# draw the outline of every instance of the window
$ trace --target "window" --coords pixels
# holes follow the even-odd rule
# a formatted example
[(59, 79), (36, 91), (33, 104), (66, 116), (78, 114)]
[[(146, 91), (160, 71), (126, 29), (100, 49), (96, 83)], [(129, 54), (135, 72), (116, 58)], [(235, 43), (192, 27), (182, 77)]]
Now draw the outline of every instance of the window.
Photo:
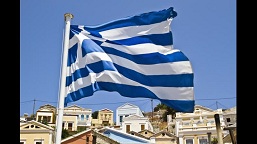
[(84, 115), (82, 113), (81, 117), (81, 121), (84, 121)]
[(145, 129), (145, 125), (143, 123), (141, 126), (141, 130), (144, 130)]
[(186, 144), (193, 144), (193, 139), (186, 139)]
[(68, 123), (68, 130), (72, 131), (72, 129), (73, 123)]
[(38, 122), (41, 122), (42, 116), (38, 116)]
[(130, 132), (130, 125), (126, 125), (126, 131), (127, 133)]
[(34, 142), (34, 144), (44, 144), (44, 139), (35, 139)]
[(20, 144), (26, 144), (26, 140), (20, 140)]
[(51, 116), (48, 116), (47, 118), (47, 122), (50, 123), (51, 121)]
[(89, 118), (89, 115), (86, 115), (86, 120), (90, 119)]
[(228, 121), (226, 122), (230, 122), (230, 118), (225, 119)]
[(86, 144), (90, 143), (89, 142), (89, 137), (86, 137)]
[(123, 116), (120, 116), (120, 122), (122, 122), (123, 118)]
[(199, 144), (208, 144), (207, 141), (207, 139), (199, 139)]
[(43, 120), (41, 121), (46, 122), (47, 122), (47, 116), (43, 116)]

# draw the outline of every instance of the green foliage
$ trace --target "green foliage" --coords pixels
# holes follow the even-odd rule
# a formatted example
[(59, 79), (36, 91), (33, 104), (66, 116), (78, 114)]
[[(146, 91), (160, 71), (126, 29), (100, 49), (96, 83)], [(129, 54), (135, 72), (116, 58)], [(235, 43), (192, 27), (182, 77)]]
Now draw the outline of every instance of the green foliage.
[(218, 144), (218, 139), (214, 137), (211, 142), (211, 144)]
[(77, 132), (79, 132), (83, 131), (87, 129), (87, 127), (83, 126), (78, 126), (77, 128)]
[(47, 120), (43, 120), (42, 122), (43, 124), (48, 125), (48, 124)]
[(36, 114), (31, 114), (30, 116), (31, 118), (35, 118), (36, 116)]
[(167, 109), (167, 106), (163, 104), (159, 104), (154, 108), (154, 112), (156, 112), (161, 109)]
[(175, 115), (176, 111), (170, 107), (166, 106), (167, 105), (160, 103), (162, 104), (158, 104), (154, 109), (155, 113), (156, 112), (159, 110), (166, 110), (166, 112), (164, 112), (162, 116), (162, 120), (165, 122), (167, 122), (167, 115), (172, 115), (172, 118), (175, 118)]
[(97, 119), (98, 115), (98, 111), (96, 111), (92, 113), (92, 117), (93, 119)]
[(62, 139), (66, 138), (70, 136), (69, 131), (66, 129), (62, 129), (62, 133), (61, 137)]

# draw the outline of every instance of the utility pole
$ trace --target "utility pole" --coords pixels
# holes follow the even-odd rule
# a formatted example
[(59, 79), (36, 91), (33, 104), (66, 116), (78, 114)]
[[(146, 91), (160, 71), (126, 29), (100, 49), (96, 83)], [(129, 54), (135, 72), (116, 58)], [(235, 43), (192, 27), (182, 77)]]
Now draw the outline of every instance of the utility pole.
[(221, 127), (219, 114), (215, 114), (214, 116), (215, 120), (217, 135), (218, 140), (218, 144), (223, 144), (222, 131)]
[(35, 109), (35, 102), (36, 100), (34, 98), (33, 110), (33, 120), (36, 120), (34, 119), (35, 117), (34, 111)]
[(152, 111), (152, 123), (153, 121), (153, 99), (151, 99), (151, 103)]

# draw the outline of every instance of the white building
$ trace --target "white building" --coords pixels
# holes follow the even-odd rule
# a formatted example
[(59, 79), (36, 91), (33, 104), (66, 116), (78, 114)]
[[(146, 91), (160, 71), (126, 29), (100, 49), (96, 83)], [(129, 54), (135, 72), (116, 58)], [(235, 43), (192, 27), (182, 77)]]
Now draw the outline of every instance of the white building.
[(214, 137), (217, 138), (217, 133), (215, 120), (214, 116), (215, 114), (219, 114), (220, 122), (221, 129), (223, 132), (223, 136), (227, 134), (227, 131), (223, 131), (223, 129), (225, 127), (225, 123), (223, 117), (223, 113), (222, 109), (212, 110), (208, 108), (199, 105), (195, 105), (194, 112), (192, 113), (184, 113), (178, 112), (176, 113), (175, 124), (175, 133), (178, 138), (179, 136), (179, 144), (206, 144), (208, 141), (208, 135), (211, 139), (210, 140), (211, 142)]
[(128, 133), (131, 131), (138, 132), (144, 130), (154, 131), (153, 130), (153, 128), (148, 118), (146, 117), (135, 115), (130, 115), (128, 116), (123, 118), (122, 124), (121, 128), (122, 126), (122, 131)]
[(124, 118), (130, 115), (136, 115), (144, 117), (141, 111), (138, 106), (128, 103), (125, 104), (121, 106), (116, 109), (116, 124), (117, 126), (121, 126), (123, 119)]

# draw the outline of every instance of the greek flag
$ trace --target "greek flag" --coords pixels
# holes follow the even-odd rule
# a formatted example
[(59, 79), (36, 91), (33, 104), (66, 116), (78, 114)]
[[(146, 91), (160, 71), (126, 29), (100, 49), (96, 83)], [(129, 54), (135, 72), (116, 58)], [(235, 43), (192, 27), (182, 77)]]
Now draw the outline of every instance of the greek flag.
[(195, 103), (194, 98), (193, 72), (189, 59), (179, 50), (173, 48), (173, 39), (170, 25), (173, 18), (178, 15), (172, 7), (159, 11), (154, 11), (117, 20), (97, 26), (71, 25), (70, 29), (68, 58), (66, 74), (66, 94), (64, 105), (67, 106), (67, 103), (76, 101), (82, 98), (92, 96), (95, 91), (102, 90), (111, 92), (113, 91), (117, 92), (122, 96), (133, 98), (143, 98), (158, 99), (162, 103), (172, 108), (178, 112), (193, 112)]

